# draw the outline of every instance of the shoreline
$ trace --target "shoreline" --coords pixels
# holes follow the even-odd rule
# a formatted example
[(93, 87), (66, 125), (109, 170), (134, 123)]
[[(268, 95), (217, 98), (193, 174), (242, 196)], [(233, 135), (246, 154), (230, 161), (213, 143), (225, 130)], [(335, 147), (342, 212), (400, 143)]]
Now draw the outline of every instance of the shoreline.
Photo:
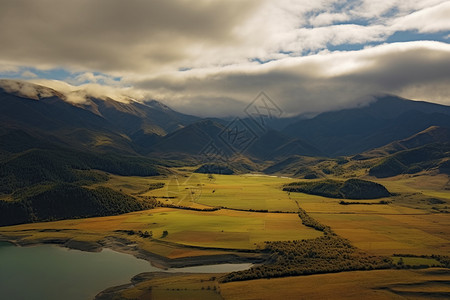
[(8, 236), (0, 233), (0, 242), (6, 242), (21, 247), (27, 247), (41, 245), (54, 245), (65, 248), (87, 252), (100, 252), (104, 249), (109, 249), (121, 253), (132, 255), (136, 258), (146, 260), (153, 266), (165, 271), (170, 268), (179, 268), (220, 264), (230, 264), (245, 263), (260, 264), (266, 262), (268, 258), (262, 253), (257, 257), (246, 257), (233, 253), (228, 254), (206, 255), (194, 256), (171, 259), (139, 248), (136, 244), (124, 238), (109, 236), (99, 241), (95, 242), (79, 241), (68, 238), (41, 238), (23, 241), (26, 236)]

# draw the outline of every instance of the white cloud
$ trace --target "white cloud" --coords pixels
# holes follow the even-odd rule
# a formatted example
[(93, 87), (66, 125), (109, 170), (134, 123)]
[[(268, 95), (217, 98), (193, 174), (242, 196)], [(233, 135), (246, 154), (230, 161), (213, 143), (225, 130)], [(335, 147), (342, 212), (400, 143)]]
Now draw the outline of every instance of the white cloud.
[(343, 13), (331, 13), (325, 12), (327, 13), (322, 13), (314, 17), (310, 20), (310, 24), (314, 26), (319, 26), (330, 25), (336, 22), (341, 22), (350, 20), (350, 18), (349, 14)]
[[(448, 100), (447, 81), (450, 73), (441, 66), (448, 66), (448, 44), (423, 42), (383, 45), (356, 51), (329, 52), (330, 46), (365, 45), (369, 43), (381, 43), (397, 31), (414, 30), (425, 33), (449, 30), (449, 1), (431, 0), (351, 1), (327, 0), (263, 0), (180, 0), (166, 1), (76, 0), (4, 0), (0, 12), (0, 27), (9, 29), (0, 31), (0, 72), (15, 72), (19, 75), (30, 67), (37, 69), (63, 68), (74, 74), (65, 84), (58, 81), (32, 80), (62, 91), (72, 102), (83, 102), (89, 94), (96, 97), (107, 96), (126, 102), (129, 97), (140, 99), (155, 98), (186, 112), (204, 115), (222, 115), (242, 113), (242, 109), (260, 90), (265, 90), (279, 102), (288, 114), (335, 109), (359, 103), (374, 93), (387, 92), (444, 102)], [(262, 65), (255, 61), (271, 61)]]
[[(449, 20), (445, 17), (450, 1), (424, 0), (365, 1), (307, 0), (300, 1), (286, 0), (273, 1), (243, 0), (181, 0), (167, 1), (161, 0), (124, 2), (120, 0), (80, 0), (76, 1), (62, 0), (40, 0), (39, 4), (32, 0), (5, 0), (0, 11), (0, 27), (9, 29), (0, 31), (1, 48), (0, 59), (13, 65), (32, 66), (39, 69), (62, 68), (91, 75), (96, 72), (122, 77), (127, 75), (164, 73), (182, 68), (199, 68), (247, 63), (249, 59), (271, 60), (304, 53), (325, 49), (327, 45), (356, 44), (383, 40), (397, 30), (418, 28), (426, 32), (446, 28)], [(347, 25), (332, 25), (346, 20)], [(91, 78), (95, 83), (99, 78)]]
[(19, 66), (4, 62), (1, 62), (0, 60), (0, 72), (6, 74), (12, 73), (16, 73), (19, 72), (20, 68)]
[(23, 72), (22, 71), (21, 77), (28, 78), (34, 78), (38, 77), (38, 75), (28, 70), (27, 70)]
[(105, 85), (114, 86), (120, 84), (113, 77), (102, 74), (95, 74), (92, 72), (85, 72), (75, 76), (74, 78), (70, 78), (66, 81), (75, 85), (79, 85), (88, 83), (92, 83), (101, 85)]
[[(181, 72), (171, 72), (150, 76), (135, 76), (121, 82), (122, 85), (109, 86), (92, 83), (74, 86), (61, 81), (36, 79), (30, 82), (49, 87), (61, 93), (72, 103), (84, 103), (89, 96), (100, 98), (108, 97), (120, 101), (157, 99), (182, 112), (203, 116), (243, 115), (245, 108), (260, 91), (265, 91), (283, 109), (285, 117), (305, 113), (315, 113), (361, 105), (371, 100), (370, 96), (382, 93), (391, 93), (414, 99), (428, 100), (450, 105), (450, 45), (437, 42), (412, 42), (405, 43), (388, 44), (367, 48), (359, 51), (325, 52), (304, 57), (289, 57), (261, 65), (257, 64), (237, 65), (222, 67), (212, 67)], [(36, 99), (48, 96), (43, 89), (35, 89), (22, 83), (17, 86), (8, 87)]]
[[(427, 99), (450, 104), (449, 92), (450, 85), (443, 84), (450, 82), (450, 45), (436, 42), (412, 42), (406, 43), (388, 44), (365, 49), (360, 51), (324, 53), (305, 57), (287, 58), (261, 65), (234, 66), (225, 68), (211, 68), (151, 77), (146, 79), (139, 78), (132, 82), (138, 89), (145, 90), (154, 98), (162, 100), (167, 104), (183, 111), (194, 114), (223, 116), (229, 114), (242, 114), (245, 107), (261, 90), (268, 92), (284, 111), (289, 115), (311, 112), (319, 112), (357, 105), (368, 100), (368, 96), (383, 93), (392, 93), (419, 99)], [(426, 91), (433, 91), (433, 99), (427, 97)]]
[(442, 31), (450, 31), (450, 1), (446, 1), (435, 6), (426, 8), (415, 12), (395, 20), (392, 27), (397, 30), (417, 30), (422, 33), (430, 33)]
[(5, 91), (19, 95), (19, 96), (37, 100), (54, 96), (56, 94), (55, 91), (46, 87), (39, 86), (35, 86), (34, 84), (24, 81), (8, 80), (0, 80), (0, 87), (4, 89)]
[(88, 97), (100, 98), (101, 99), (110, 98), (120, 102), (129, 102), (133, 100), (143, 100), (145, 97), (145, 93), (136, 89), (130, 87), (101, 85), (96, 83), (90, 83), (79, 85), (72, 85), (62, 81), (56, 80), (34, 79), (29, 81), (29, 82), (51, 88), (63, 94), (68, 102), (77, 103), (85, 103)]

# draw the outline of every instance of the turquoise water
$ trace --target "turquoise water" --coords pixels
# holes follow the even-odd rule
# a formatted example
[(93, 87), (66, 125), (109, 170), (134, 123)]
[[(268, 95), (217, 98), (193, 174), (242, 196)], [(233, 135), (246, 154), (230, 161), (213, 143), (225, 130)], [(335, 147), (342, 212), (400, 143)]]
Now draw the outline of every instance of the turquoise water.
[[(106, 288), (127, 283), (133, 276), (143, 272), (162, 271), (144, 260), (138, 259), (131, 255), (116, 252), (108, 249), (95, 253), (73, 250), (51, 245), (41, 245), (29, 247), (16, 247), (10, 244), (0, 242), (0, 299), (22, 300), (50, 300), (57, 299), (74, 300), (93, 299), (98, 293)], [(222, 265), (215, 265), (181, 268), (166, 270), (170, 272), (217, 273), (248, 269), (251, 264), (224, 264)]]

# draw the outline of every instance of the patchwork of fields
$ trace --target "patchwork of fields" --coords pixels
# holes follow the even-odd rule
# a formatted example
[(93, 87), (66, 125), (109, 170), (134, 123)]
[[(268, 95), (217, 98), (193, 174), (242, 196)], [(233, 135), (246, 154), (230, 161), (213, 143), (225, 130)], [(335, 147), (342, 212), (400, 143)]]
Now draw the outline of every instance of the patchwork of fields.
[[(19, 225), (0, 228), (0, 237), (17, 239), (23, 244), (39, 242), (74, 241), (97, 243), (114, 238), (136, 246), (141, 249), (171, 259), (232, 254), (237, 256), (256, 257), (252, 252), (265, 248), (265, 241), (286, 241), (318, 238), (325, 233), (304, 225), (296, 212), (301, 208), (317, 221), (329, 227), (339, 236), (349, 240), (352, 245), (370, 254), (391, 257), (395, 254), (426, 255), (448, 255), (450, 251), (450, 219), (447, 214), (441, 212), (450, 200), (450, 191), (445, 189), (448, 184), (448, 177), (418, 178), (397, 178), (393, 180), (376, 180), (388, 188), (394, 196), (375, 200), (359, 200), (367, 204), (342, 205), (339, 199), (283, 191), (282, 186), (295, 180), (283, 177), (247, 175), (218, 175), (192, 174), (180, 172), (176, 177), (139, 177), (111, 176), (109, 181), (97, 185), (106, 186), (136, 197), (154, 197), (166, 207), (114, 216)], [(153, 287), (152, 299), (167, 299), (177, 296), (187, 299), (203, 297), (220, 299), (220, 295), (226, 299), (270, 299), (274, 293), (287, 299), (300, 295), (304, 298), (315, 297), (331, 297), (337, 289), (343, 298), (357, 298), (363, 295), (368, 299), (377, 299), (381, 297), (400, 298), (404, 295), (418, 295), (433, 285), (432, 293), (449, 293), (448, 288), (444, 283), (436, 285), (435, 281), (449, 282), (448, 272), (440, 271), (435, 273), (431, 271), (387, 270), (316, 275), (265, 280), (254, 280), (243, 282), (219, 283), (218, 279), (211, 280), (205, 275), (174, 275), (144, 280), (134, 287), (121, 292), (122, 297), (144, 299), (149, 286)], [(440, 265), (434, 259), (403, 257), (401, 262), (408, 265)], [(408, 284), (420, 282), (424, 283), (414, 290)], [(320, 286), (327, 281), (327, 288), (313, 289), (309, 287)], [(244, 288), (249, 291), (244, 298), (241, 293)], [(401, 258), (393, 257), (397, 264)], [(209, 288), (202, 282), (209, 282)]]

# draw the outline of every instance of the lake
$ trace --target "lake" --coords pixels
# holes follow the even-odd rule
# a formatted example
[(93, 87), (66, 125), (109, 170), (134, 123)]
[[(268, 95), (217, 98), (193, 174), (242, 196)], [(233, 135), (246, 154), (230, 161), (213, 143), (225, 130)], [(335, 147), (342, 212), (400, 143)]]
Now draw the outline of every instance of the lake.
[(178, 268), (164, 270), (154, 267), (147, 261), (138, 259), (131, 255), (121, 253), (108, 249), (95, 253), (72, 250), (52, 245), (41, 245), (29, 247), (17, 247), (11, 244), (0, 242), (0, 298), (4, 299), (25, 300), (43, 299), (50, 300), (57, 299), (74, 300), (93, 299), (96, 294), (109, 287), (128, 283), (133, 276), (143, 272), (161, 271), (170, 272), (215, 273), (237, 271), (249, 268), (251, 264), (228, 264)]

